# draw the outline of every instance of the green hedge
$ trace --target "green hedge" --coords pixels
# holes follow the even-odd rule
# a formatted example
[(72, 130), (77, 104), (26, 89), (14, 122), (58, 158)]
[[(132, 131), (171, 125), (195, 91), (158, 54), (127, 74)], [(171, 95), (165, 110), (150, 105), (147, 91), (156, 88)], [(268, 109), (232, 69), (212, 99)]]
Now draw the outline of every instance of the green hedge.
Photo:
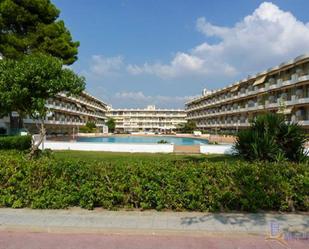
[(30, 148), (32, 143), (31, 136), (3, 136), (5, 137), (0, 137), (0, 150), (9, 150), (13, 149), (18, 150), (26, 150)]
[(44, 157), (34, 160), (28, 160), (25, 154), (13, 152), (0, 153), (0, 207), (61, 208), (76, 206), (91, 209), (95, 207), (101, 207), (109, 209), (128, 208), (209, 211), (239, 210), (243, 211), (274, 210), (290, 211), (295, 210), (309, 211), (309, 174), (308, 165), (304, 164), (282, 163), (250, 163), (242, 161), (219, 161), (207, 159), (197, 160), (173, 160), (159, 159), (146, 161), (133, 159), (109, 161), (83, 161), (76, 159), (61, 159)]

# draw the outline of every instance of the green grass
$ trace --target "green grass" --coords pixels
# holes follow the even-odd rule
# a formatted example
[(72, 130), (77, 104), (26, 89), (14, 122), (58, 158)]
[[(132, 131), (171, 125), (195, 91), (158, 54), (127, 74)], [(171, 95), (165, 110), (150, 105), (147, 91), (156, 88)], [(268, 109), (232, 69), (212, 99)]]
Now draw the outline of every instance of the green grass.
[(54, 155), (56, 159), (75, 159), (89, 161), (98, 161), (111, 162), (122, 161), (124, 162), (128, 160), (136, 162), (139, 161), (144, 161), (148, 162), (162, 160), (169, 162), (183, 162), (187, 161), (192, 162), (192, 161), (197, 163), (203, 161), (216, 162), (233, 161), (242, 160), (239, 158), (234, 156), (226, 155), (219, 155), (215, 154), (211, 155), (202, 155), (204, 154), (197, 155), (175, 154), (151, 153), (128, 153), (106, 152), (82, 151), (55, 151)]

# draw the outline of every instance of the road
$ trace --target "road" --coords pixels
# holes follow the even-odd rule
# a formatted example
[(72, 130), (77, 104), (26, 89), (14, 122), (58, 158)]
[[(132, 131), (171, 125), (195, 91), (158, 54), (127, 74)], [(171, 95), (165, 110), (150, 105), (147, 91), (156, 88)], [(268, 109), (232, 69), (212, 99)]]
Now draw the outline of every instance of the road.
[(309, 240), (298, 240), (288, 241), (288, 247), (276, 241), (267, 241), (264, 236), (242, 235), (238, 235), (234, 236), (230, 235), (212, 235), (196, 236), (192, 235), (188, 236), (184, 235), (161, 235), (124, 234), (126, 233), (112, 234), (92, 234), (64, 233), (42, 233), (11, 231), (0, 231), (0, 249), (106, 249), (192, 249), (267, 249), (280, 249), (284, 248), (299, 249), (309, 249)]

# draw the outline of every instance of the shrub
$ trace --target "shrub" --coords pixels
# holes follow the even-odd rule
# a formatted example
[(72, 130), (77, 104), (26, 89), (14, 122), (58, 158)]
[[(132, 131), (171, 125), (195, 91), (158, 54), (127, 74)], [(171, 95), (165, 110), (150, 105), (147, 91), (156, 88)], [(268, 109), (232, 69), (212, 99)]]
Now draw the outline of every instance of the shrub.
[(167, 144), (169, 142), (163, 139), (161, 140), (160, 140), (156, 143), (161, 144)]
[(305, 148), (306, 136), (301, 127), (295, 123), (287, 123), (283, 115), (280, 115), (272, 113), (268, 113), (259, 116), (254, 120), (252, 122), (250, 128), (238, 132), (235, 148), (238, 154), (248, 160), (260, 160), (277, 161), (288, 160), (297, 162), (306, 159)]
[(92, 130), (96, 129), (96, 125), (93, 121), (89, 121), (86, 123), (86, 127), (87, 127)]
[(85, 126), (81, 127), (80, 127), (79, 131), (82, 133), (91, 133), (96, 132), (96, 124), (94, 122), (90, 121), (88, 121)]
[(309, 172), (308, 165), (285, 162), (281, 163), (261, 162), (254, 163), (238, 160), (222, 161), (207, 159), (198, 161), (189, 158), (178, 160), (174, 160), (157, 156), (146, 158), (141, 156), (116, 157), (112, 159), (88, 160), (81, 160), (77, 158), (58, 158), (57, 155), (30, 160), (21, 153), (13, 152), (0, 153), (0, 207), (62, 208), (77, 206), (90, 209), (97, 207), (109, 209), (127, 208), (207, 211), (239, 210), (243, 211), (274, 210), (290, 211), (294, 210), (309, 211)]
[(84, 133), (91, 133), (92, 131), (92, 129), (87, 128), (89, 127), (83, 126), (79, 128), (79, 132)]
[(181, 133), (193, 133), (194, 129), (195, 131), (197, 127), (195, 122), (193, 121), (188, 121), (188, 122), (184, 124), (179, 127)]
[(10, 149), (17, 150), (27, 150), (31, 148), (32, 142), (31, 136), (8, 136), (4, 137), (0, 137), (0, 150), (12, 150)]

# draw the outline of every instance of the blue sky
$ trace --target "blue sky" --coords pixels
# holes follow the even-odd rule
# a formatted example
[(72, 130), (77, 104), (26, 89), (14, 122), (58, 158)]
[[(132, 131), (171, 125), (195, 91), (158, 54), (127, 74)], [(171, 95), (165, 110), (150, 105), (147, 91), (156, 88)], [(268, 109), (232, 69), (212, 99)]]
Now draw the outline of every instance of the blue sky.
[(308, 18), (309, 0), (285, 0), (268, 2), (253, 0), (218, 0), (214, 1), (202, 0), (63, 0), (51, 0), (61, 11), (61, 16), (75, 39), (80, 41), (79, 60), (72, 66), (75, 71), (87, 77), (87, 90), (116, 108), (125, 107), (143, 107), (151, 103), (163, 108), (183, 108), (186, 100), (201, 93), (203, 88), (214, 89), (230, 84), (247, 76), (258, 72), (309, 51), (309, 22)]

